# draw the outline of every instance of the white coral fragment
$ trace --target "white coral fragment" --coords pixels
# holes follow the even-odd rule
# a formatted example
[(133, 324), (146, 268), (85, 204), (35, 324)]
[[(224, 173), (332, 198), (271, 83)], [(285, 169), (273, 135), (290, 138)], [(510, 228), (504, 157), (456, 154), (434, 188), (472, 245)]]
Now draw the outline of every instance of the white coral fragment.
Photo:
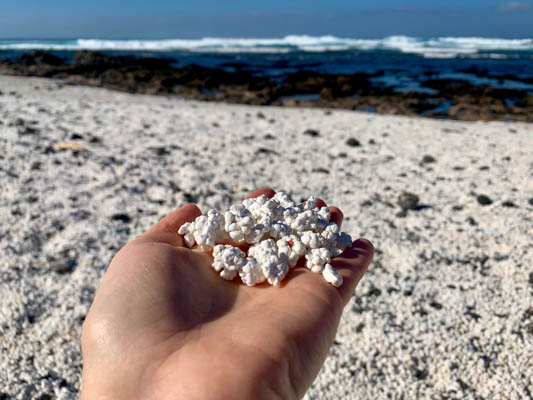
[(239, 275), (243, 283), (244, 283), (248, 286), (254, 286), (263, 283), (266, 279), (260, 264), (256, 260), (252, 258), (248, 257), (245, 263), (239, 272)]
[(326, 281), (336, 287), (339, 287), (343, 282), (343, 278), (339, 274), (338, 270), (334, 268), (331, 264), (326, 264), (322, 273), (323, 276)]
[(291, 235), (280, 238), (276, 243), (278, 248), (278, 252), (287, 255), (288, 263), (291, 268), (295, 267), (299, 259), (303, 255), (305, 255), (306, 249), (305, 245), (301, 242), (298, 236), (294, 235)]
[(326, 248), (317, 248), (313, 249), (305, 255), (306, 260), (306, 267), (312, 271), (317, 273), (322, 272), (326, 264), (330, 263), (331, 259), (330, 251)]
[(320, 234), (312, 231), (306, 231), (301, 235), (301, 239), (302, 243), (306, 245), (309, 250), (320, 248), (325, 246), (326, 245), (326, 241), (324, 237)]
[(189, 248), (197, 244), (202, 250), (206, 251), (210, 250), (215, 244), (217, 237), (222, 230), (222, 226), (223, 218), (221, 214), (214, 210), (209, 210), (207, 214), (199, 216), (192, 222), (184, 224), (179, 228), (178, 233), (184, 236), (185, 243)]
[(296, 205), (285, 192), (277, 192), (272, 199), (272, 200), (276, 201), (284, 208), (288, 208), (296, 206)]
[(231, 280), (235, 278), (246, 262), (246, 254), (236, 247), (229, 245), (216, 245), (213, 250), (213, 256), (214, 260), (212, 265), (215, 270), (220, 273), (220, 276), (227, 280)]
[(194, 246), (195, 242), (194, 236), (193, 231), (194, 233), (194, 227), (193, 223), (188, 222), (184, 224), (179, 228), (178, 233), (183, 236), (184, 242), (186, 246), (190, 248)]
[[(213, 249), (213, 267), (224, 279), (231, 280), (238, 275), (244, 284), (252, 286), (265, 282), (275, 286), (279, 286), (291, 268), (295, 267), (301, 258), (305, 258), (305, 266), (313, 272), (321, 273), (324, 279), (334, 286), (342, 285), (342, 278), (331, 264), (331, 260), (351, 245), (351, 237), (341, 231), (334, 222), (330, 222), (332, 212), (326, 207), (318, 207), (316, 198), (312, 196), (302, 204), (295, 204), (286, 193), (278, 192), (271, 199), (263, 195), (256, 198), (246, 199), (241, 203), (232, 205), (223, 215), (213, 209), (191, 222), (183, 224), (177, 232), (183, 236), (184, 242), (188, 247), (198, 246), (201, 250), (208, 251)], [(234, 244), (250, 245), (247, 255)]]
[(279, 252), (275, 241), (271, 239), (267, 239), (258, 243), (251, 247), (248, 252), (249, 256), (258, 262), (266, 279), (271, 285), (278, 286), (285, 277), (289, 269), (288, 258), (286, 254)]

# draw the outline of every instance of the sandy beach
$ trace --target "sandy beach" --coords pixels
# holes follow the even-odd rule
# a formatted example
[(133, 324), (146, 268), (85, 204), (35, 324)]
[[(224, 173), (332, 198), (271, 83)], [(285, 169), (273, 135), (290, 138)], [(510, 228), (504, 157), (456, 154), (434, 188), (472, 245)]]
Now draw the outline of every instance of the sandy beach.
[(53, 80), (0, 76), (0, 399), (76, 399), (79, 394), (82, 365), (79, 340), (82, 323), (107, 266), (116, 251), (174, 209), (187, 202), (222, 210), (258, 188), (267, 186), (290, 193), (296, 201), (315, 194), (345, 212), (343, 231), (372, 240), (377, 256), (346, 309), (332, 350), (306, 399), (430, 399), (531, 399), (533, 386), (533, 123), (468, 122), (381, 115), (341, 110), (265, 107), (196, 102), (161, 96), (134, 95), (97, 88), (69, 86)]

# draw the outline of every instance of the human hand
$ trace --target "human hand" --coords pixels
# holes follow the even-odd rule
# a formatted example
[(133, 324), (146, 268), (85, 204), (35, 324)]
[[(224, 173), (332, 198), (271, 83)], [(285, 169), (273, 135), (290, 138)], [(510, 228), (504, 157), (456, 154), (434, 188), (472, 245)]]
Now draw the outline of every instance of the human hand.
[[(299, 266), (292, 269), (279, 288), (264, 284), (250, 288), (237, 281), (224, 281), (210, 266), (213, 260), (209, 253), (184, 247), (182, 237), (177, 234), (179, 226), (196, 218), (201, 212), (195, 205), (187, 204), (164, 218), (144, 234), (121, 249), (114, 258), (104, 276), (83, 326), (81, 339), (83, 358), (82, 400), (98, 399), (246, 399), (301, 398), (316, 377), (333, 342), (343, 309), (373, 257), (373, 245), (365, 239), (359, 239), (340, 256), (331, 261), (345, 280), (339, 288), (328, 285), (321, 276)], [(342, 224), (342, 213), (335, 207), (330, 207), (333, 222)], [(249, 196), (274, 195), (272, 189), (262, 189)]]

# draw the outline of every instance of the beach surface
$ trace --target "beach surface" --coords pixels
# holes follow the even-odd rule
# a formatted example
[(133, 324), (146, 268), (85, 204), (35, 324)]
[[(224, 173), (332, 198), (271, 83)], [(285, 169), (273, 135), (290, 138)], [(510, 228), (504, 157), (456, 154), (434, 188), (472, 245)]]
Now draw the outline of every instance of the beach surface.
[(320, 373), (305, 397), (309, 399), (453, 398), (468, 399), (532, 398), (533, 382), (533, 124), (496, 122), (467, 122), (381, 115), (339, 110), (262, 107), (195, 102), (160, 96), (133, 95), (96, 88), (64, 85), (54, 80), (0, 76), (0, 399), (76, 399), (79, 394), (82, 365), (79, 340), (82, 323), (110, 259), (123, 246), (168, 213), (189, 201), (203, 208), (225, 209), (258, 188), (267, 186), (290, 193), (296, 201), (315, 194), (345, 212), (343, 231), (370, 239), (376, 247), (376, 258), (345, 310), (334, 345)]

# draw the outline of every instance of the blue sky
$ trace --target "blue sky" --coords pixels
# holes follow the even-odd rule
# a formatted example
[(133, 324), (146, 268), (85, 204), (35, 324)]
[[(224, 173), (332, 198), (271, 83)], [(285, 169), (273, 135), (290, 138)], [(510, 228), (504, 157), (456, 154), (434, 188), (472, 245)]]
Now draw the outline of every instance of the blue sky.
[(533, 1), (451, 0), (444, 1), (394, 0), (349, 1), (345, 0), (273, 0), (258, 2), (239, 0), (205, 0), (181, 1), (159, 0), (145, 1), (137, 0), (121, 1), (113, 0), (73, 1), (19, 0), (2, 3), (0, 15), (0, 38), (187, 38), (207, 36), (232, 37), (279, 37), (291, 34), (323, 35), (328, 34), (346, 37), (374, 38), (400, 34), (431, 37), (438, 36), (477, 36), (515, 38), (533, 37)]

